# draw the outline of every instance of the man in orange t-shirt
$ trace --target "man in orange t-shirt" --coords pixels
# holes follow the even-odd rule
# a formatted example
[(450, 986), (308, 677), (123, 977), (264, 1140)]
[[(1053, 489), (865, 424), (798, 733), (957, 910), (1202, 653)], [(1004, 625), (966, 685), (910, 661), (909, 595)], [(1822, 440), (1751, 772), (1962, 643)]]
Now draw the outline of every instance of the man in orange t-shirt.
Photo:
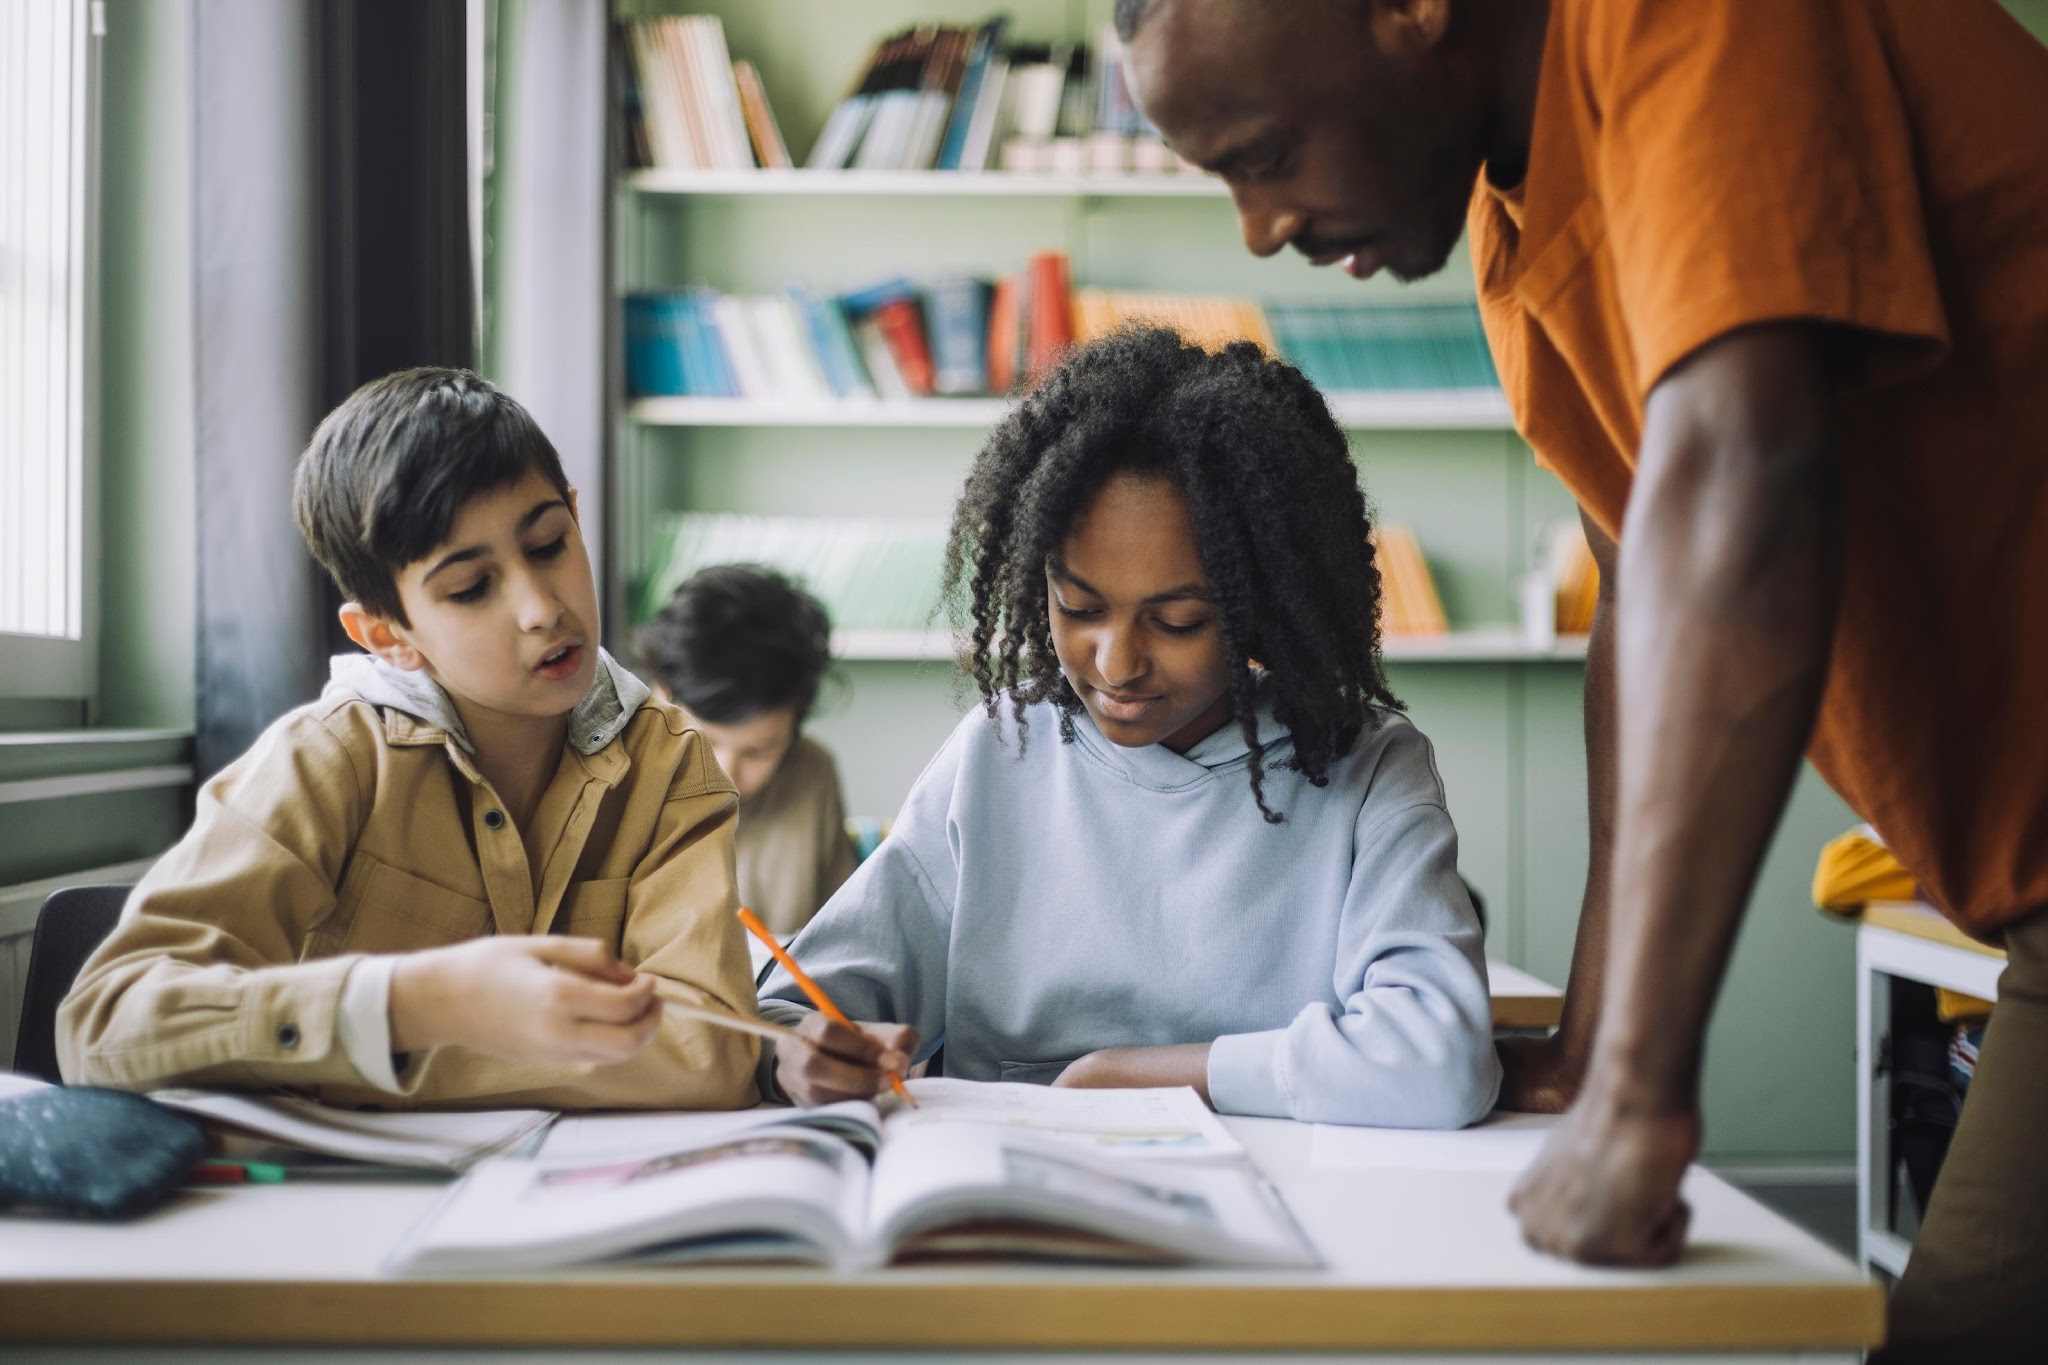
[(1683, 1248), (1682, 1170), (1697, 1151), (1700, 1041), (1735, 931), (1802, 753), (1885, 838), (1949, 917), (2011, 955), (1968, 1104), (1893, 1311), (1894, 1359), (2040, 1350), (2048, 1329), (2048, 1009), (2048, 210), (2048, 52), (1991, 0), (1371, 0), (1118, 0), (1134, 92), (1178, 150), (1227, 180), (1253, 253), (1295, 249), (1356, 276), (1433, 274), (1469, 227), (1481, 312), (1518, 428), (1576, 496), (1604, 572), (1585, 695), (1594, 848), (1563, 1026), (1554, 1040), (1503, 1043), (1510, 1106), (1572, 1110), (1514, 1196), (1526, 1236), (1540, 1248), (1593, 1261), (1665, 1263)]

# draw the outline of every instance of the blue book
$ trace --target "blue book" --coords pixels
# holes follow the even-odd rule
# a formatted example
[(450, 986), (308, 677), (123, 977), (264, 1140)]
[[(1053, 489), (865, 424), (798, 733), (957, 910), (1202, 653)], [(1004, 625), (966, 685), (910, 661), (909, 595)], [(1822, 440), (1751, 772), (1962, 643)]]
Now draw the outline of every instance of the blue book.
[(926, 286), (925, 301), (934, 370), (934, 392), (951, 396), (985, 392), (989, 386), (987, 348), (989, 288), (983, 280), (962, 276), (933, 280)]
[(838, 302), (822, 298), (818, 302), (822, 319), (829, 334), (833, 351), (837, 354), (843, 371), (851, 377), (852, 385), (849, 396), (872, 398), (879, 397), (879, 392), (852, 331), (846, 311)]
[(674, 296), (667, 300), (666, 324), (676, 343), (681, 362), (684, 394), (700, 397), (704, 392), (704, 369), (694, 307), (686, 296)]
[(717, 294), (706, 287), (691, 291), (692, 310), (697, 324), (701, 357), (705, 366), (708, 396), (737, 397), (740, 392), (735, 373), (712, 307)]
[(935, 169), (958, 171), (975, 110), (990, 60), (997, 54), (1009, 17), (999, 14), (982, 25), (966, 57), (960, 84)]
[(835, 397), (843, 399), (855, 392), (856, 378), (847, 368), (833, 341), (829, 323), (824, 314), (824, 303), (800, 285), (789, 285), (783, 290), (804, 322), (807, 336), (821, 372)]
[(668, 306), (672, 296), (634, 293), (625, 299), (625, 334), (628, 394), (635, 397), (682, 395), (687, 392), (680, 349), (668, 322)]
[(895, 277), (839, 296), (838, 302), (850, 317), (858, 319), (900, 298), (918, 298), (919, 292), (913, 281), (903, 277)]

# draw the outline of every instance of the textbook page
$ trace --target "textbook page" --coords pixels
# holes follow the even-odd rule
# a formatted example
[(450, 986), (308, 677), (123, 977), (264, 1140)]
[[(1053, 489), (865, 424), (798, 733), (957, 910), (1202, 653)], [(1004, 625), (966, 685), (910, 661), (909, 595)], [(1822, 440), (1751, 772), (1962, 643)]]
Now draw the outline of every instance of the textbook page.
[(869, 1181), (867, 1161), (849, 1145), (826, 1133), (801, 1127), (765, 1126), (656, 1155), (576, 1165), (508, 1158), (484, 1162), (473, 1169), (391, 1254), (389, 1269), (410, 1273), (535, 1270), (632, 1254), (662, 1259), (673, 1243), (699, 1238), (723, 1242), (701, 1250), (714, 1254), (739, 1242), (758, 1257), (765, 1247), (780, 1246), (786, 1255), (846, 1268), (859, 1258), (858, 1243)]
[(854, 1099), (807, 1110), (775, 1106), (725, 1112), (664, 1112), (564, 1115), (551, 1126), (535, 1158), (552, 1163), (580, 1163), (660, 1154), (765, 1126), (802, 1126), (832, 1133), (872, 1158), (881, 1141), (882, 1119), (874, 1104)]
[(1040, 1085), (923, 1077), (906, 1083), (919, 1106), (913, 1110), (895, 1099), (883, 1123), (888, 1141), (893, 1143), (901, 1133), (919, 1127), (967, 1122), (1050, 1136), (1103, 1154), (1186, 1160), (1242, 1160), (1246, 1152), (1191, 1087), (1140, 1089), (1057, 1089)]
[(1477, 1124), (1461, 1130), (1420, 1130), (1316, 1124), (1312, 1138), (1310, 1167), (1321, 1169), (1399, 1169), (1469, 1173), (1519, 1173), (1531, 1163), (1557, 1120), (1555, 1116), (1498, 1112)]
[(1140, 1161), (1083, 1148), (1068, 1138), (1019, 1128), (957, 1122), (893, 1129), (874, 1169), (869, 1193), (867, 1265), (875, 1266), (916, 1250), (919, 1233), (990, 1229), (1012, 1242), (1014, 1251), (1084, 1259), (1130, 1259), (1125, 1253), (1105, 1256), (1071, 1233), (1091, 1234), (1117, 1248), (1148, 1248), (1154, 1261), (1300, 1267), (1321, 1262), (1269, 1184), (1246, 1165)]
[(186, 1089), (150, 1091), (150, 1099), (214, 1123), (229, 1125), (301, 1150), (368, 1163), (459, 1172), (487, 1157), (531, 1146), (555, 1115), (551, 1111), (522, 1109), (439, 1112), (381, 1112), (338, 1109), (295, 1096), (276, 1094), (242, 1094)]

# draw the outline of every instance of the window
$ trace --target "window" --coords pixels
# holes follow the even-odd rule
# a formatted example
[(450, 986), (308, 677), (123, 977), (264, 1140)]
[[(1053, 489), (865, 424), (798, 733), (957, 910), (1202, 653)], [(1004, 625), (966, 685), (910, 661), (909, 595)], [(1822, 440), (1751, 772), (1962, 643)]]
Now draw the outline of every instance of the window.
[(88, 588), (90, 527), (92, 336), (96, 122), (96, 39), (101, 7), (92, 0), (13, 0), (0, 6), (0, 697), (80, 697), (90, 693), (94, 663)]

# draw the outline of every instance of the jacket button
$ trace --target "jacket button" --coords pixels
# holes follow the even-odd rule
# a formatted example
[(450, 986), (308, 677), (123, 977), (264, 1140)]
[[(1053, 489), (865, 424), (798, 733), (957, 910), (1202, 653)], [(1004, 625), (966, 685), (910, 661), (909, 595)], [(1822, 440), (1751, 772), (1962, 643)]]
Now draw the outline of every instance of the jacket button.
[(276, 1040), (279, 1046), (287, 1050), (295, 1049), (300, 1041), (300, 1033), (295, 1023), (288, 1021), (279, 1026), (276, 1033)]
[(505, 818), (502, 812), (496, 809), (485, 812), (484, 821), (487, 826), (494, 830), (501, 828), (505, 822)]

